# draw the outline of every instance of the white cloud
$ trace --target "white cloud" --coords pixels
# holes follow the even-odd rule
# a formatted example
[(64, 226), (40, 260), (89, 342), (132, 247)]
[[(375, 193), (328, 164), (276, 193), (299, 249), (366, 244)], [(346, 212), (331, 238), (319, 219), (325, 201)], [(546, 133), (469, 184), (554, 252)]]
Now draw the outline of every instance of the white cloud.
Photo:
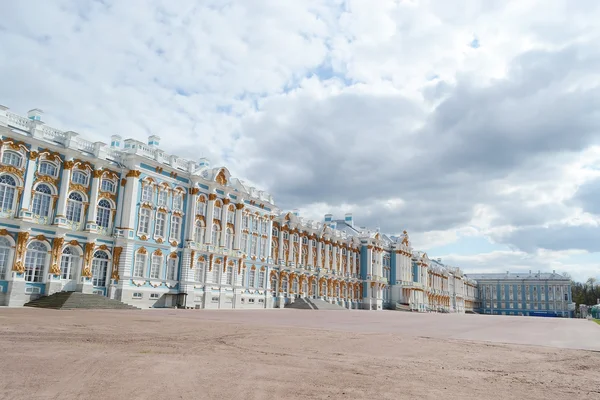
[[(428, 248), (451, 244), (468, 235), (485, 237), (528, 252), (482, 254), (480, 268), (505, 268), (500, 261), (515, 268), (552, 262), (544, 249), (560, 243), (562, 266), (583, 275), (594, 272), (592, 261), (579, 262), (569, 249), (594, 247), (589, 228), (600, 220), (594, 201), (600, 176), (599, 117), (600, 52), (598, 48), (600, 3), (593, 1), (458, 1), (340, 0), (150, 1), (146, 2), (61, 0), (53, 2), (21, 1), (6, 3), (0, 23), (3, 91), (0, 102), (21, 113), (38, 106), (46, 111), (46, 123), (106, 142), (112, 133), (143, 140), (152, 133), (161, 135), (164, 149), (192, 158), (209, 157), (213, 164), (227, 164), (233, 174), (272, 191), (283, 207), (298, 208), (308, 218), (321, 219), (323, 214), (353, 212), (358, 225), (379, 226), (393, 234), (408, 228), (415, 243)], [(564, 245), (566, 233), (585, 243)], [(472, 266), (477, 258), (456, 260)]]

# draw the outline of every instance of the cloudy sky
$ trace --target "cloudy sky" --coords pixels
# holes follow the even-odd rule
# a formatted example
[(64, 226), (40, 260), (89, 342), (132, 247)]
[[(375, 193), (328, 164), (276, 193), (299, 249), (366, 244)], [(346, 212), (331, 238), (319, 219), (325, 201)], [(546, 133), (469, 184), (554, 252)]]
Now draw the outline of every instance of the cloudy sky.
[(446, 1), (388, 0), (130, 0), (23, 0), (5, 1), (0, 7), (0, 103), (22, 114), (37, 106), (45, 111), (44, 121), (55, 128), (77, 131), (91, 139), (107, 142), (112, 133), (144, 140), (150, 134), (159, 134), (166, 150), (190, 158), (209, 157), (213, 166), (226, 165), (233, 174), (271, 192), (282, 209), (298, 208), (305, 217), (319, 219), (329, 211), (337, 217), (352, 211), (358, 224), (396, 234), (407, 228), (416, 247), (468, 271), (564, 271), (581, 280), (600, 275), (600, 156), (600, 2), (593, 0)]

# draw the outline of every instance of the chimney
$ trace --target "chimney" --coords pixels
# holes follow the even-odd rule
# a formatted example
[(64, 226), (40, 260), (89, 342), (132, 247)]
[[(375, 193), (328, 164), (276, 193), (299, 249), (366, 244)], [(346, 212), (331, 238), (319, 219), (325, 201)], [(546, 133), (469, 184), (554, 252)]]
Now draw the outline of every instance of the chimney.
[(349, 226), (353, 227), (353, 217), (352, 213), (346, 213), (345, 216), (344, 221), (345, 219), (346, 224), (351, 225)]
[(110, 147), (113, 148), (119, 148), (121, 147), (122, 137), (119, 135), (112, 135), (111, 138), (111, 142)]
[(331, 222), (332, 220), (333, 215), (331, 214), (325, 214), (324, 218), (324, 222)]
[(33, 109), (29, 111), (28, 112), (28, 118), (31, 120), (37, 121), (41, 121), (41, 117), (43, 113), (43, 111), (39, 109)]
[(158, 147), (160, 142), (160, 137), (156, 135), (152, 135), (148, 137), (148, 145), (152, 147)]

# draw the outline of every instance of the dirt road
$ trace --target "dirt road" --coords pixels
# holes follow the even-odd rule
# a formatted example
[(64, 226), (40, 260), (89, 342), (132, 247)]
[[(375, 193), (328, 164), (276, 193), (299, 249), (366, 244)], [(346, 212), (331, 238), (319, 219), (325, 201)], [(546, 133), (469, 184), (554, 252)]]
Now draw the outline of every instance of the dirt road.
[[(184, 310), (142, 311), (57, 311), (25, 309), (0, 309), (0, 399), (323, 399), (600, 399), (600, 353), (592, 351), (474, 341), (443, 336), (419, 335), (419, 321), (423, 323), (423, 330), (444, 332), (444, 324), (456, 336), (461, 336), (460, 325), (465, 325), (463, 334), (484, 329), (496, 320), (483, 316), (430, 315), (417, 321), (412, 315), (395, 312), (382, 313), (280, 310), (236, 312), (212, 312)], [(364, 320), (363, 329), (353, 328)], [(596, 327), (600, 339), (600, 326)]]

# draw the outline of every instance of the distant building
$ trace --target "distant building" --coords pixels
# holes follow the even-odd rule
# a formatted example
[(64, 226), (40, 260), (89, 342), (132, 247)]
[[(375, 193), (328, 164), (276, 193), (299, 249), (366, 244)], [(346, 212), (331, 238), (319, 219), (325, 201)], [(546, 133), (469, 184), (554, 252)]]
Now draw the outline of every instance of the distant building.
[(529, 270), (529, 273), (500, 273), (468, 274), (468, 278), (476, 279), (478, 287), (478, 304), (476, 311), (483, 314), (510, 315), (557, 317), (573, 317), (575, 309), (572, 300), (570, 279), (557, 273), (533, 273)]

